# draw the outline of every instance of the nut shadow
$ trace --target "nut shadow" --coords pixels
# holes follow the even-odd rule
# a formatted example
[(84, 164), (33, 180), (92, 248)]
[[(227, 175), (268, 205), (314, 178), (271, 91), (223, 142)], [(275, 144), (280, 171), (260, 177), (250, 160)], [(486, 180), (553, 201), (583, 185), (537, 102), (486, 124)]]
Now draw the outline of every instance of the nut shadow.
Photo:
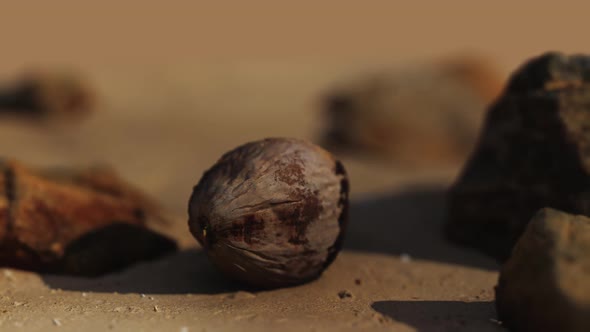
[(447, 188), (443, 186), (421, 186), (353, 201), (350, 207), (350, 218), (344, 245), (344, 249), (381, 253), (395, 255), (407, 254), (414, 258), (475, 267), (490, 270), (497, 270), (499, 266), (496, 261), (478, 252), (453, 245), (444, 237), (443, 226), (446, 216), (446, 206)]
[(446, 331), (475, 331), (480, 332), (506, 331), (495, 320), (496, 314), (493, 302), (470, 302), (448, 301), (376, 301), (371, 306), (374, 310), (398, 322), (404, 323), (413, 327), (418, 331), (423, 332)]
[(118, 273), (111, 274), (97, 278), (84, 278), (72, 276), (46, 274), (42, 275), (44, 282), (51, 288), (57, 288), (65, 290), (89, 292), (162, 294), (216, 294), (236, 291), (245, 289), (225, 278), (211, 265), (205, 253), (196, 249), (190, 249), (166, 256), (154, 261), (144, 262), (134, 265)]

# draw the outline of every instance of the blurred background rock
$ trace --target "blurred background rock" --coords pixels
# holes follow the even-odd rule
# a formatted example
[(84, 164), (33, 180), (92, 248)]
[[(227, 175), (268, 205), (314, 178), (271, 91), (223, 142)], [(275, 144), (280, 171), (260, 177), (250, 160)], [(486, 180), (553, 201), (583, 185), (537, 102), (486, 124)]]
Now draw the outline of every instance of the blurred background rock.
[(383, 70), (335, 89), (325, 97), (324, 107), (325, 127), (321, 135), (323, 144), (332, 151), (348, 152), (390, 160), (401, 167), (437, 167), (445, 164), (463, 162), (471, 151), (476, 140), (487, 106), (498, 94), (502, 87), (503, 81), (491, 62), (482, 57), (462, 55), (428, 63), (403, 65), (396, 70)]

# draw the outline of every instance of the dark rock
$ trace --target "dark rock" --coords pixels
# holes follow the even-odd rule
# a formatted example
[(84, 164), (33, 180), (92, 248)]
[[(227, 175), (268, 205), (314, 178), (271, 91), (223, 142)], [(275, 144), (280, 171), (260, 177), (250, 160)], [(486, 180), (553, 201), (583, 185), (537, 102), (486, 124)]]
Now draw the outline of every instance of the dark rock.
[(475, 247), (501, 260), (505, 260), (534, 213), (544, 207), (550, 207), (578, 214), (590, 215), (590, 58), (583, 56), (566, 56), (556, 53), (549, 53), (528, 62), (513, 75), (503, 95), (490, 109), (477, 148), (450, 192), (448, 221), (446, 229), (449, 238), (458, 243)]
[(526, 230), (515, 246), (511, 256), (502, 269), (496, 292), (496, 304), (499, 317), (503, 324), (514, 331), (542, 331), (583, 332), (590, 331), (590, 254), (590, 218), (579, 215), (572, 215), (551, 209), (544, 209), (537, 213), (528, 225)]

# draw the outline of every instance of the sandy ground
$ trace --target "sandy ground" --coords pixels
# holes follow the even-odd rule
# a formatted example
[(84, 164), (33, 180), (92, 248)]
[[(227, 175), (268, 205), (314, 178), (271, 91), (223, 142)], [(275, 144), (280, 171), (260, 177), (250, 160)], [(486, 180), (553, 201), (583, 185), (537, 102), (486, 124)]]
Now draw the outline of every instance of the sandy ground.
[[(444, 214), (445, 190), (459, 169), (459, 164), (440, 169), (406, 170), (381, 161), (344, 157), (353, 189), (350, 224), (344, 251), (319, 280), (299, 287), (254, 293), (239, 289), (216, 273), (187, 231), (185, 210), (191, 189), (203, 172), (225, 151), (246, 141), (268, 136), (291, 136), (315, 139), (320, 124), (316, 111), (319, 96), (334, 83), (363, 68), (306, 66), (248, 65), (150, 71), (110, 72), (106, 69), (87, 72), (99, 93), (104, 104), (93, 116), (78, 124), (33, 124), (5, 117), (0, 124), (0, 149), (6, 155), (37, 165), (81, 165), (96, 162), (113, 164), (126, 178), (162, 201), (177, 221), (169, 232), (183, 244), (181, 252), (155, 261), (138, 264), (124, 271), (96, 279), (88, 279), (38, 274), (8, 269), (0, 270), (0, 330), (76, 331), (83, 327), (88, 331), (118, 330), (151, 331), (280, 330), (307, 331), (378, 330), (413, 331), (491, 331), (500, 329), (494, 322), (493, 290), (497, 277), (495, 262), (474, 253), (453, 247), (443, 240), (440, 229)], [(352, 295), (340, 298), (342, 290)]]

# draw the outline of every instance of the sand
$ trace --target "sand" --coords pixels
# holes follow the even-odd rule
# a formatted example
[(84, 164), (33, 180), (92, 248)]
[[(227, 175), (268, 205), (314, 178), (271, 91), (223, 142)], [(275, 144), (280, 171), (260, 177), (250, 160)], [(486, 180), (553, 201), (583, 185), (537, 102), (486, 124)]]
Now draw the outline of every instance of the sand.
[(48, 275), (0, 268), (0, 331), (276, 331), (499, 331), (493, 301), (498, 272), (495, 262), (475, 252), (449, 245), (440, 234), (445, 210), (445, 191), (463, 165), (412, 170), (365, 158), (342, 157), (351, 177), (352, 195), (351, 219), (343, 252), (318, 281), (297, 287), (255, 293), (237, 287), (215, 271), (188, 232), (186, 208), (191, 188), (222, 153), (247, 141), (270, 136), (286, 136), (315, 139), (320, 125), (317, 114), (318, 98), (335, 84), (363, 72), (458, 52), (474, 51), (492, 56), (505, 74), (527, 58), (553, 48), (569, 52), (590, 51), (578, 42), (576, 31), (584, 31), (585, 10), (568, 7), (567, 13), (535, 2), (483, 7), (466, 2), (428, 6), (413, 4), (406, 8), (384, 0), (361, 6), (329, 2), (278, 7), (262, 0), (242, 4), (158, 5), (109, 4), (88, 6), (72, 1), (55, 1), (50, 4), (16, 4), (2, 8), (0, 36), (4, 42), (0, 73), (7, 79), (30, 65), (65, 65), (78, 67), (96, 87), (103, 102), (95, 114), (79, 124), (33, 124), (9, 118), (0, 118), (0, 152), (35, 165), (82, 165), (98, 162), (113, 165), (123, 176), (162, 202), (176, 222), (167, 231), (181, 243), (181, 252), (96, 279)]

